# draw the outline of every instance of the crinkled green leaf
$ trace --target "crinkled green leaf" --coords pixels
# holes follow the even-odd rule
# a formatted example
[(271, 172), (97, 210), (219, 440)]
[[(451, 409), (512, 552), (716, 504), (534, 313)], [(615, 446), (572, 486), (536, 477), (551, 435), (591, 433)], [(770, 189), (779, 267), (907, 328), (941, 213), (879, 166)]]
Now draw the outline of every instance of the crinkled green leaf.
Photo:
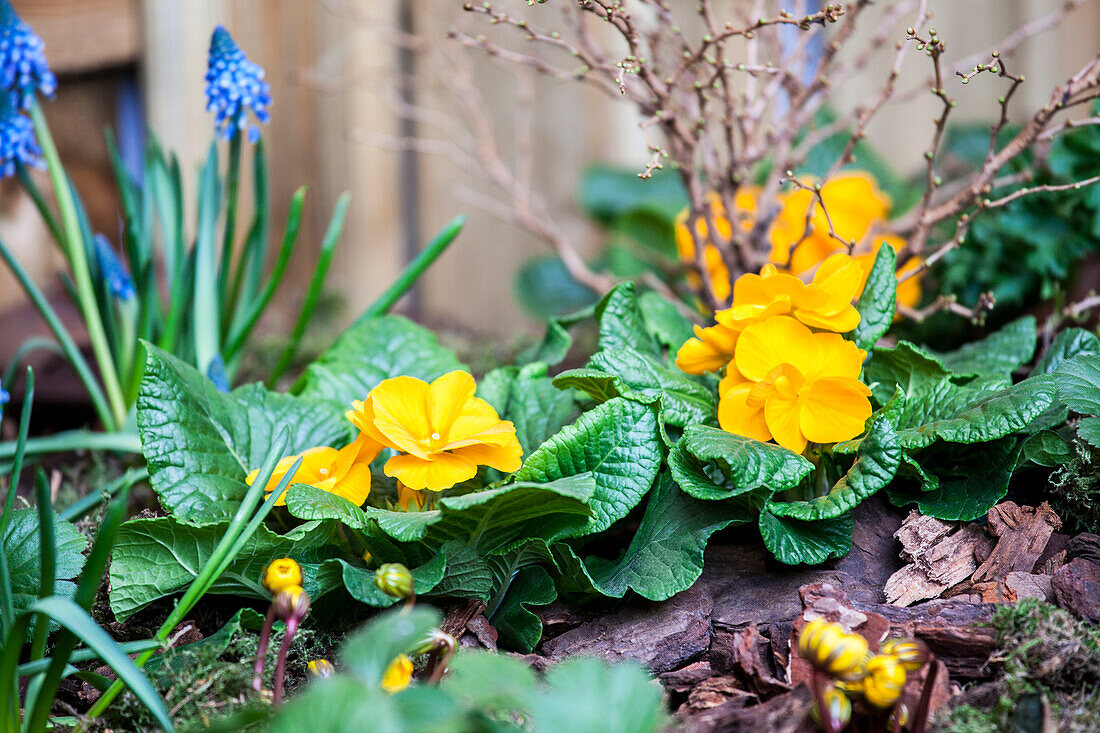
[(735, 523), (748, 523), (756, 517), (756, 508), (750, 502), (740, 499), (721, 501), (701, 501), (682, 492), (667, 473), (660, 477), (648, 500), (646, 510), (625, 554), (614, 562), (591, 556), (582, 561), (564, 542), (554, 546), (563, 574), (583, 574), (583, 580), (573, 590), (593, 590), (609, 597), (622, 598), (630, 589), (650, 601), (665, 600), (690, 587), (702, 573), (705, 546), (712, 534)]
[(593, 516), (585, 527), (566, 531), (556, 537), (546, 534), (540, 536), (551, 539), (594, 533), (606, 529), (636, 506), (652, 485), (661, 464), (662, 452), (655, 406), (617, 397), (582, 415), (580, 419), (548, 440), (527, 459), (516, 476), (516, 480), (543, 483), (590, 472), (595, 481), (595, 491), (589, 503)]
[(853, 333), (854, 341), (860, 348), (869, 349), (888, 331), (893, 321), (896, 307), (897, 278), (896, 273), (896, 253), (891, 246), (880, 246), (862, 293), (857, 303), (857, 308), (862, 318)]
[(1042, 430), (1030, 436), (1025, 440), (1022, 453), (1022, 459), (1043, 467), (1053, 467), (1065, 464), (1072, 458), (1073, 452), (1066, 440), (1053, 430)]
[(461, 654), (456, 655), (448, 667), (448, 672), (439, 685), (441, 689), (461, 700), (470, 708), (513, 711), (516, 706), (535, 694), (537, 690), (534, 670), (526, 663), (517, 657), (476, 649), (464, 649)]
[(1036, 319), (1029, 315), (1013, 321), (982, 340), (970, 342), (954, 351), (937, 355), (945, 367), (957, 375), (990, 375), (994, 374), (1009, 375), (1033, 358), (1037, 342)]
[(717, 405), (714, 391), (693, 379), (679, 370), (666, 367), (658, 358), (641, 353), (630, 348), (617, 348), (598, 352), (589, 360), (589, 367), (617, 376), (637, 394), (662, 398), (663, 418), (669, 425), (682, 426), (715, 420)]
[[(13, 594), (13, 609), (17, 615), (32, 605), (38, 598), (40, 587), (40, 571), (41, 539), (39, 530), (38, 509), (26, 508), (13, 511), (0, 545), (7, 559), (8, 578)], [(54, 595), (72, 597), (77, 587), (71, 581), (79, 575), (86, 559), (83, 554), (88, 542), (69, 522), (55, 521), (55, 572)]]
[(443, 544), (440, 551), (446, 557), (446, 567), (444, 575), (429, 594), (433, 596), (475, 598), (488, 603), (494, 588), (495, 579), (489, 559), (480, 555), (468, 545), (459, 541), (451, 541)]
[(564, 390), (573, 389), (579, 390), (587, 394), (598, 403), (606, 402), (617, 397), (628, 397), (634, 394), (619, 376), (595, 368), (579, 368), (561, 372), (553, 378), (553, 383), (556, 388)]
[[(983, 396), (978, 389), (968, 386), (956, 386), (943, 381), (943, 398), (934, 411), (935, 417), (928, 422), (914, 427), (907, 427), (913, 422), (911, 402), (906, 405), (906, 421), (898, 432), (903, 446), (909, 450), (929, 446), (938, 439), (955, 443), (976, 443), (994, 440), (1027, 428), (1055, 402), (1056, 391), (1053, 379), (1046, 375), (1037, 375), (1011, 386)], [(968, 398), (976, 393), (981, 396), (972, 401)]]
[(618, 285), (606, 294), (596, 306), (596, 315), (599, 325), (599, 345), (601, 350), (632, 349), (658, 358), (663, 354), (659, 344), (650, 333), (638, 305), (636, 286), (628, 281)]
[(871, 388), (876, 400), (881, 404), (886, 404), (899, 389), (907, 400), (913, 400), (933, 389), (940, 383), (948, 379), (952, 375), (936, 357), (910, 342), (900, 341), (896, 347), (875, 349), (864, 367), (864, 380)]
[(1064, 362), (1080, 354), (1100, 354), (1100, 339), (1090, 331), (1080, 328), (1069, 328), (1060, 332), (1040, 358), (1033, 369), (1032, 374), (1047, 374), (1052, 373)]
[(488, 373), (478, 386), (478, 394), (495, 408), (501, 418), (510, 421), (515, 425), (517, 438), (523, 449), (523, 455), (527, 456), (545, 440), (556, 433), (565, 425), (576, 419), (578, 412), (572, 393), (558, 389), (547, 374), (547, 365), (536, 362), (523, 367), (501, 367)]
[(885, 487), (892, 481), (898, 469), (903, 452), (896, 433), (888, 418), (880, 414), (875, 418), (864, 437), (848, 449), (855, 451), (855, 460), (848, 472), (840, 478), (827, 494), (807, 501), (781, 502), (771, 500), (767, 509), (774, 515), (810, 521), (836, 518), (850, 511), (864, 500)]
[(759, 528), (765, 545), (778, 560), (788, 565), (807, 564), (818, 564), (828, 559), (843, 557), (851, 550), (853, 522), (851, 514), (821, 521), (807, 521), (777, 516), (766, 510), (761, 512), (759, 519)]
[(373, 507), (358, 508), (345, 500), (323, 496), (328, 492), (304, 485), (295, 485), (287, 492), (287, 506), (292, 515), (305, 519), (336, 519), (354, 528), (372, 531), (375, 526), (394, 539), (403, 542), (420, 541), (437, 550), (450, 540), (458, 540), (485, 554), (503, 551), (519, 540), (544, 535), (548, 537), (577, 530), (588, 522), (590, 514), (587, 504), (594, 493), (596, 484), (592, 475), (586, 471), (542, 482), (522, 481), (496, 488), (439, 499), (436, 510), (416, 512), (395, 511)]
[(533, 606), (544, 606), (556, 600), (557, 592), (553, 580), (546, 568), (539, 565), (528, 565), (518, 570), (502, 602), (490, 620), (498, 632), (500, 641), (505, 647), (526, 653), (532, 651), (542, 636), (542, 621), (529, 609)]
[(359, 322), (343, 333), (332, 346), (307, 368), (301, 395), (309, 398), (329, 400), (345, 408), (354, 400), (362, 400), (380, 381), (405, 374), (428, 382), (450, 371), (467, 369), (450, 349), (441, 346), (432, 332), (401, 316), (385, 315)]
[(413, 608), (391, 609), (378, 616), (367, 625), (350, 635), (341, 647), (338, 655), (343, 664), (343, 671), (361, 682), (370, 689), (377, 689), (380, 685), (385, 671), (395, 658), (402, 654), (407, 654), (420, 644), (443, 621), (438, 610), (419, 604)]
[(646, 291), (638, 297), (638, 304), (648, 331), (665, 347), (674, 353), (689, 339), (693, 337), (693, 323), (671, 302), (654, 292)]
[(547, 323), (547, 327), (542, 340), (521, 352), (516, 358), (516, 364), (521, 365), (537, 362), (542, 362), (550, 366), (555, 366), (565, 359), (573, 344), (573, 337), (568, 328), (594, 318), (595, 309), (594, 305), (564, 316), (550, 319)]
[(1081, 419), (1077, 427), (1077, 436), (1094, 447), (1100, 448), (1100, 418), (1094, 417)]
[[(323, 562), (319, 569), (319, 577), (325, 586), (334, 586), (343, 585), (353, 598), (370, 606), (380, 608), (386, 608), (396, 603), (398, 599), (383, 592), (375, 583), (375, 572), (360, 565), (353, 564), (341, 559), (333, 559)], [(443, 578), (447, 564), (443, 553), (437, 553), (433, 559), (425, 564), (410, 570), (414, 580), (414, 590), (417, 595), (428, 594)]]
[(683, 436), (670, 453), (668, 461), (674, 478), (684, 491), (695, 498), (712, 500), (729, 498), (764, 487), (777, 492), (794, 487), (812, 470), (813, 465), (803, 457), (779, 446), (761, 442), (708, 426), (692, 425), (685, 429)]
[(565, 314), (576, 309), (595, 304), (599, 298), (599, 292), (574, 278), (562, 259), (555, 254), (539, 254), (525, 261), (516, 273), (513, 283), (513, 293), (516, 300), (530, 316), (540, 320)]
[(249, 472), (260, 467), (267, 455), (274, 435), (283, 428), (289, 429), (288, 453), (297, 453), (316, 446), (340, 446), (349, 441), (351, 426), (338, 411), (327, 403), (269, 392), (257, 384), (244, 386), (225, 395), (193, 367), (148, 344), (145, 371), (137, 402), (137, 422), (152, 485), (166, 508), (181, 521), (198, 525), (228, 520), (233, 516), (248, 489), (245, 479)]
[(914, 501), (923, 514), (950, 521), (972, 521), (985, 515), (991, 507), (1006, 495), (1010, 479), (1019, 461), (1023, 441), (1015, 437), (1009, 437), (994, 441), (968, 446), (944, 446), (931, 454), (917, 456), (925, 470), (936, 474), (939, 481), (939, 487), (930, 491), (911, 492), (899, 487), (888, 490), (890, 500), (900, 507)]
[(1053, 374), (1061, 400), (1072, 410), (1083, 415), (1100, 415), (1100, 354), (1081, 354), (1062, 363)]
[[(196, 578), (226, 530), (228, 523), (198, 527), (186, 525), (170, 517), (131, 520), (121, 527), (111, 556), (110, 577), (110, 605), (117, 619), (122, 621), (154, 601), (183, 590)], [(262, 585), (262, 571), (274, 558), (289, 557), (295, 559), (303, 570), (303, 586), (315, 600), (335, 587), (330, 578), (318, 578), (321, 562), (336, 556), (335, 525), (331, 523), (310, 522), (279, 536), (262, 524), (227, 569), (211, 587), (210, 593), (239, 595), (250, 598), (267, 599), (271, 595)]]

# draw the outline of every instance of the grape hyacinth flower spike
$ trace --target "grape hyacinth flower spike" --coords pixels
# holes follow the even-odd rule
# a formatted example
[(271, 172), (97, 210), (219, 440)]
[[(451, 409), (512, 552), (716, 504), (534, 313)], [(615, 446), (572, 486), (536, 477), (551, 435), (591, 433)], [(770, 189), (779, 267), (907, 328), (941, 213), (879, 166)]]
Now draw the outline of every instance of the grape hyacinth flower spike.
[(3, 409), (4, 405), (10, 401), (10, 395), (0, 384), (0, 419), (3, 415)]
[(206, 83), (207, 110), (215, 112), (216, 135), (226, 140), (232, 139), (239, 131), (247, 129), (249, 141), (253, 143), (258, 141), (260, 133), (259, 128), (249, 123), (249, 111), (260, 124), (269, 121), (268, 107), (271, 103), (270, 87), (264, 80), (265, 71), (262, 67), (250, 61), (225, 28), (219, 25), (214, 30), (210, 45)]
[(57, 86), (56, 77), (50, 69), (44, 51), (44, 44), (41, 38), (35, 34), (32, 28), (20, 18), (8, 0), (0, 0), (0, 84), (11, 93), (12, 102), (18, 109), (29, 109), (33, 103), (35, 91), (52, 98)]
[(133, 281), (125, 265), (105, 237), (101, 234), (97, 234), (93, 240), (96, 257), (101, 275), (111, 295), (123, 301), (128, 301), (136, 295)]
[(45, 168), (41, 157), (42, 151), (37, 142), (32, 121), (17, 109), (8, 95), (0, 94), (0, 178), (10, 177), (15, 173), (17, 164), (30, 167)]

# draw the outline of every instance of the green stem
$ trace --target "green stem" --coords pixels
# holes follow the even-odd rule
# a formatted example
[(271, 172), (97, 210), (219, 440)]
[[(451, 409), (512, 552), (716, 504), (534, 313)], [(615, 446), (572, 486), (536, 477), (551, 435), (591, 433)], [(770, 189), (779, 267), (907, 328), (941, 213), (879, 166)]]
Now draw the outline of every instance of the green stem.
[(63, 234), (54, 214), (50, 210), (46, 201), (40, 190), (27, 169), (22, 163), (18, 163), (16, 169), (19, 180), (30, 197), (50, 230), (55, 242), (60, 249), (65, 253), (64, 239)]
[[(31, 455), (80, 450), (104, 450), (135, 453), (141, 453), (141, 439), (136, 433), (122, 432), (101, 433), (81, 430), (67, 431), (44, 437), (34, 438), (26, 441), (25, 451), (27, 455)], [(0, 444), (0, 460), (7, 460), (16, 454), (16, 444), (12, 442)]]
[(0, 240), (0, 255), (19, 281), (27, 295), (54, 334), (69, 363), (77, 374), (89, 395), (97, 414), (107, 430), (114, 430), (122, 423), (117, 423), (114, 415), (100, 385), (90, 367), (69, 333), (41, 291), (22, 267), (7, 247)]
[(125, 422), (127, 409), (96, 301), (94, 285), (91, 280), (89, 267), (86, 257), (86, 248), (80, 245), (82, 241), (80, 226), (70, 187), (49, 129), (38, 102), (31, 105), (30, 111), (38, 141), (48, 168), (65, 233), (65, 242), (77, 290), (79, 305), (82, 312), (114, 419), (107, 429), (113, 429)]
[(223, 332), (220, 336), (223, 340), (228, 330), (233, 305), (227, 291), (230, 280), (235, 238), (239, 191), (242, 134), (236, 134), (230, 139), (228, 167), (226, 179), (226, 208), (219, 275), (219, 294), (221, 299)]

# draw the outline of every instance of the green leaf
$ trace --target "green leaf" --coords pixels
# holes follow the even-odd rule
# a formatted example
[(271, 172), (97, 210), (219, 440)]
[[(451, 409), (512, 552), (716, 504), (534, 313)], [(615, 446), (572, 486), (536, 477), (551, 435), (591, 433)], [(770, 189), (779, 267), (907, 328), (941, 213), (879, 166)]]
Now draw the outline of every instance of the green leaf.
[(951, 373), (936, 357), (910, 342), (900, 341), (896, 347), (875, 349), (865, 366), (864, 373), (866, 382), (880, 404), (886, 404), (899, 388), (908, 402), (916, 400), (923, 395), (938, 388), (940, 384), (951, 377)]
[(616, 375), (597, 369), (589, 368), (579, 368), (561, 372), (553, 378), (553, 385), (560, 390), (577, 389), (587, 394), (598, 403), (606, 402), (617, 397), (630, 397), (634, 394), (632, 390), (624, 384), (621, 378)]
[[(663, 601), (690, 587), (701, 575), (707, 541), (716, 532), (736, 523), (747, 523), (756, 517), (755, 507), (740, 501), (701, 501), (684, 494), (667, 473), (659, 479), (650, 495), (645, 513), (624, 555), (614, 562), (594, 557), (585, 558), (582, 569), (593, 589), (606, 596), (621, 598), (630, 590), (651, 601)], [(558, 544), (555, 550), (564, 565), (582, 563), (566, 544)]]
[(1053, 375), (1058, 387), (1058, 393), (1063, 402), (1072, 410), (1083, 415), (1100, 415), (1100, 354), (1082, 354), (1066, 361), (1059, 366)]
[(857, 303), (857, 308), (861, 317), (860, 322), (853, 333), (855, 342), (860, 348), (869, 349), (887, 332), (893, 322), (896, 306), (897, 281), (896, 272), (896, 252), (889, 245), (880, 247), (862, 293)]
[(251, 608), (246, 607), (238, 610), (222, 627), (212, 634), (198, 641), (174, 648), (163, 654), (158, 654), (149, 659), (144, 666), (146, 672), (156, 675), (163, 667), (168, 673), (177, 675), (182, 674), (185, 666), (181, 657), (187, 653), (202, 650), (211, 650), (217, 654), (224, 653), (234, 638), (246, 629), (259, 630), (263, 623), (264, 616)]
[(475, 598), (488, 603), (492, 594), (496, 580), (490, 561), (497, 558), (484, 558), (468, 545), (460, 541), (451, 541), (443, 544), (440, 552), (446, 557), (446, 568), (443, 577), (430, 593), (431, 596)]
[(663, 417), (667, 424), (683, 427), (690, 424), (712, 421), (716, 418), (717, 403), (714, 391), (678, 370), (665, 367), (660, 359), (628, 348), (603, 349), (590, 358), (589, 367), (617, 376), (636, 393), (647, 396), (662, 398)]
[(515, 425), (517, 438), (522, 446), (524, 456), (528, 455), (543, 442), (577, 417), (578, 411), (572, 394), (558, 389), (547, 375), (547, 365), (536, 362), (523, 367), (501, 367), (487, 374), (478, 386), (478, 394), (493, 406), (502, 419), (509, 420)]
[(432, 332), (403, 317), (388, 315), (362, 321), (345, 331), (306, 371), (301, 396), (333, 401), (343, 409), (354, 400), (362, 400), (379, 383), (388, 378), (405, 375), (429, 381), (451, 371), (467, 369), (450, 350), (440, 345)]
[(536, 362), (542, 362), (553, 367), (565, 359), (573, 344), (573, 338), (569, 331), (570, 327), (593, 318), (595, 311), (594, 305), (558, 318), (553, 318), (548, 321), (546, 331), (541, 341), (526, 349), (516, 357), (516, 363), (520, 365)]
[(788, 565), (821, 563), (828, 559), (843, 557), (851, 550), (853, 522), (851, 514), (821, 521), (807, 521), (777, 516), (766, 510), (761, 512), (759, 519), (759, 528), (765, 545), (777, 559)]
[[(935, 394), (937, 398), (945, 398), (932, 409), (925, 410), (931, 419), (923, 424), (898, 430), (903, 447), (909, 450), (929, 446), (938, 439), (955, 443), (976, 443), (990, 441), (1027, 429), (1030, 424), (1055, 402), (1056, 391), (1053, 379), (1046, 375), (1037, 375), (1009, 387), (986, 395), (983, 388), (955, 386), (947, 382), (940, 383), (943, 389)], [(901, 424), (910, 425), (914, 422), (912, 412), (923, 408), (920, 403), (915, 407), (908, 400)], [(927, 394), (922, 405), (927, 406)]]
[(540, 320), (562, 315), (596, 303), (600, 294), (574, 278), (560, 257), (553, 255), (540, 255), (525, 262), (516, 274), (513, 288), (516, 299), (527, 313)]
[[(197, 577), (224, 533), (227, 524), (198, 527), (186, 525), (170, 517), (131, 520), (121, 527), (114, 547), (110, 572), (110, 605), (117, 619), (121, 622), (154, 601), (184, 590)], [(266, 600), (271, 596), (262, 585), (262, 571), (273, 559), (292, 556), (303, 569), (303, 585), (314, 601), (335, 587), (331, 579), (318, 577), (321, 562), (336, 555), (334, 524), (310, 522), (280, 536), (261, 524), (226, 570), (211, 587), (210, 593), (235, 595)]]
[(930, 454), (917, 457), (924, 469), (937, 475), (940, 485), (934, 490), (915, 493), (899, 488), (887, 491), (891, 501), (900, 507), (915, 501), (921, 513), (948, 521), (972, 521), (985, 515), (991, 507), (1006, 495), (1010, 479), (1019, 461), (1023, 442), (1013, 436), (995, 441), (966, 447), (946, 446)]
[[(374, 571), (349, 563), (341, 558), (324, 561), (318, 572), (324, 579), (326, 585), (342, 585), (354, 599), (376, 608), (386, 608), (396, 603), (398, 599), (383, 592), (374, 582), (375, 576)], [(425, 564), (410, 570), (413, 576), (416, 596), (426, 594), (433, 590), (443, 577), (446, 567), (446, 560), (443, 553), (438, 553), (432, 560)], [(332, 576), (339, 576), (335, 582)]]
[(137, 422), (152, 485), (167, 509), (180, 520), (199, 525), (231, 519), (248, 489), (245, 476), (263, 463), (276, 431), (285, 427), (290, 431), (289, 451), (294, 454), (315, 446), (341, 446), (350, 439), (350, 426), (339, 411), (325, 403), (268, 392), (258, 384), (241, 387), (228, 394), (220, 393), (206, 377), (176, 358), (147, 343), (146, 367), (137, 403)]
[(708, 426), (692, 425), (685, 429), (683, 437), (669, 454), (669, 464), (674, 478), (685, 492), (699, 499), (725, 499), (763, 488), (778, 492), (794, 487), (812, 470), (813, 465), (803, 457), (779, 446), (761, 442)]
[[(8, 577), (13, 594), (13, 609), (16, 615), (26, 610), (38, 599), (40, 588), (40, 566), (39, 559), (42, 553), (37, 510), (32, 507), (13, 511), (10, 516), (10, 522), (2, 538), (2, 549), (6, 557)], [(87, 546), (87, 540), (68, 522), (56, 521), (54, 545), (56, 557), (54, 591), (56, 596), (73, 597), (77, 586), (72, 582), (80, 573), (85, 561), (83, 553)]]
[(1069, 328), (1060, 332), (1040, 358), (1033, 369), (1031, 374), (1047, 374), (1052, 373), (1064, 362), (1080, 354), (1100, 354), (1100, 341), (1094, 333), (1081, 328)]
[(602, 404), (581, 416), (579, 420), (548, 440), (527, 459), (516, 476), (517, 481), (546, 482), (590, 472), (595, 481), (595, 491), (589, 503), (593, 513), (587, 525), (557, 536), (544, 535), (548, 540), (603, 531), (634, 508), (650, 488), (661, 464), (662, 453), (655, 407), (621, 398), (616, 398)]
[(518, 570), (502, 602), (490, 619), (494, 627), (498, 631), (501, 645), (525, 653), (531, 652), (542, 636), (542, 622), (529, 608), (533, 606), (545, 606), (557, 599), (557, 592), (552, 578), (546, 568), (538, 565), (528, 565)]
[(1023, 459), (1040, 466), (1053, 467), (1063, 465), (1072, 459), (1073, 453), (1066, 441), (1057, 433), (1052, 430), (1042, 430), (1028, 437), (1024, 442), (1022, 454)]
[(636, 170), (597, 164), (586, 169), (582, 177), (578, 197), (581, 205), (589, 216), (609, 224), (633, 211), (645, 208), (661, 210), (670, 221), (675, 219), (678, 214), (689, 202), (678, 174), (672, 171), (657, 171), (647, 180), (638, 179)]
[(1096, 448), (1100, 448), (1100, 418), (1094, 417), (1090, 417), (1081, 420), (1078, 425), (1077, 430), (1078, 437)]
[(399, 655), (408, 653), (422, 642), (432, 630), (438, 627), (442, 620), (440, 613), (429, 607), (418, 605), (410, 609), (403, 608), (386, 611), (362, 629), (351, 635), (341, 647), (339, 655), (348, 673), (370, 689), (378, 689), (388, 665)]
[(674, 353), (689, 339), (694, 335), (693, 322), (680, 311), (674, 304), (652, 291), (645, 291), (638, 297), (638, 304), (647, 330), (660, 343)]
[(1008, 324), (996, 332), (979, 341), (973, 341), (952, 352), (937, 355), (945, 367), (957, 375), (982, 375), (997, 374), (1008, 375), (1030, 361), (1034, 354), (1037, 342), (1036, 319), (1032, 316), (1025, 316)]
[(662, 351), (657, 341), (650, 333), (638, 304), (637, 291), (634, 282), (623, 282), (608, 292), (597, 304), (595, 313), (599, 324), (599, 347), (603, 350), (632, 349), (642, 353), (661, 358)]
[(579, 658), (553, 666), (546, 674), (547, 691), (529, 702), (534, 733), (559, 733), (563, 731), (613, 731), (617, 733), (657, 733), (667, 726), (662, 690), (641, 667), (626, 662), (611, 666), (597, 658)]
[(515, 657), (477, 649), (464, 649), (461, 654), (456, 655), (448, 667), (448, 673), (439, 685), (441, 689), (459, 699), (470, 709), (489, 709), (510, 712), (522, 706), (526, 700), (536, 694), (536, 682), (534, 672), (528, 664)]
[(777, 516), (813, 521), (837, 518), (853, 509), (861, 502), (888, 485), (893, 479), (898, 469), (903, 453), (897, 434), (886, 415), (880, 414), (875, 418), (862, 439), (844, 444), (846, 450), (855, 453), (856, 457), (851, 467), (826, 494), (807, 501), (784, 502), (770, 501), (767, 510)]

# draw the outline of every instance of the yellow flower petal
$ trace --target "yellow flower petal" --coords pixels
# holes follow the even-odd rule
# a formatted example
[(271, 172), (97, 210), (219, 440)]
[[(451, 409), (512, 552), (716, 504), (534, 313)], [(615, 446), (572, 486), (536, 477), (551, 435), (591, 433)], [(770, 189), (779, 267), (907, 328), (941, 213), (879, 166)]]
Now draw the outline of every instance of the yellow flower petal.
[(385, 671), (381, 682), (381, 686), (384, 691), (391, 694), (404, 689), (410, 684), (413, 670), (413, 666), (411, 660), (405, 655), (400, 655), (391, 662), (387, 667)]
[(676, 364), (682, 371), (692, 374), (701, 374), (718, 371), (732, 359), (739, 330), (719, 324), (706, 328), (698, 325), (694, 326), (695, 337), (685, 342), (676, 355)]
[(723, 394), (719, 401), (718, 414), (719, 423), (722, 429), (728, 432), (761, 441), (768, 441), (773, 437), (765, 421), (763, 409), (759, 406), (755, 407), (749, 405), (746, 400), (754, 384), (742, 383)]
[(816, 314), (812, 311), (802, 310), (796, 310), (794, 314), (799, 321), (810, 327), (838, 333), (846, 333), (856, 328), (860, 324), (861, 316), (854, 306), (848, 305), (834, 315), (826, 316)]
[(806, 439), (818, 443), (833, 443), (855, 438), (863, 432), (866, 420), (871, 416), (871, 405), (864, 393), (865, 387), (856, 380), (850, 378), (830, 377), (811, 382), (799, 395), (799, 429)]
[(472, 478), (477, 474), (477, 465), (473, 461), (452, 453), (436, 453), (429, 459), (423, 459), (413, 455), (400, 455), (392, 457), (385, 463), (384, 470), (386, 475), (397, 479), (411, 489), (440, 491)]
[(522, 460), (522, 449), (517, 440), (501, 445), (486, 443), (454, 449), (453, 454), (480, 465), (486, 465), (507, 473), (511, 473), (519, 470)]
[(747, 327), (738, 340), (735, 352), (735, 364), (740, 373), (750, 380), (761, 381), (776, 367), (784, 363), (791, 364), (804, 374), (811, 374), (816, 357), (816, 350), (813, 335), (808, 328), (789, 316), (772, 316)]
[(361, 401), (352, 401), (352, 409), (345, 412), (345, 417), (362, 432), (381, 445), (396, 449), (391, 440), (380, 432), (375, 426), (374, 422), (375, 418), (372, 400), (368, 399)]
[(400, 376), (383, 381), (372, 390), (369, 396), (373, 407), (375, 428), (386, 438), (385, 442), (389, 447), (425, 458), (429, 449), (425, 446), (433, 432), (428, 410), (429, 385), (421, 380), (406, 376)]
[(836, 333), (818, 333), (813, 335), (816, 351), (816, 358), (811, 368), (802, 373), (810, 380), (826, 377), (842, 377), (858, 379), (866, 356), (866, 352)]
[(800, 453), (806, 448), (807, 440), (800, 427), (800, 409), (798, 397), (788, 399), (774, 393), (767, 401), (764, 407), (764, 414), (767, 425), (776, 443), (796, 453)]
[(448, 436), (455, 421), (462, 413), (475, 393), (476, 385), (472, 376), (466, 372), (455, 370), (438, 378), (431, 383), (427, 400), (431, 432), (444, 436)]

